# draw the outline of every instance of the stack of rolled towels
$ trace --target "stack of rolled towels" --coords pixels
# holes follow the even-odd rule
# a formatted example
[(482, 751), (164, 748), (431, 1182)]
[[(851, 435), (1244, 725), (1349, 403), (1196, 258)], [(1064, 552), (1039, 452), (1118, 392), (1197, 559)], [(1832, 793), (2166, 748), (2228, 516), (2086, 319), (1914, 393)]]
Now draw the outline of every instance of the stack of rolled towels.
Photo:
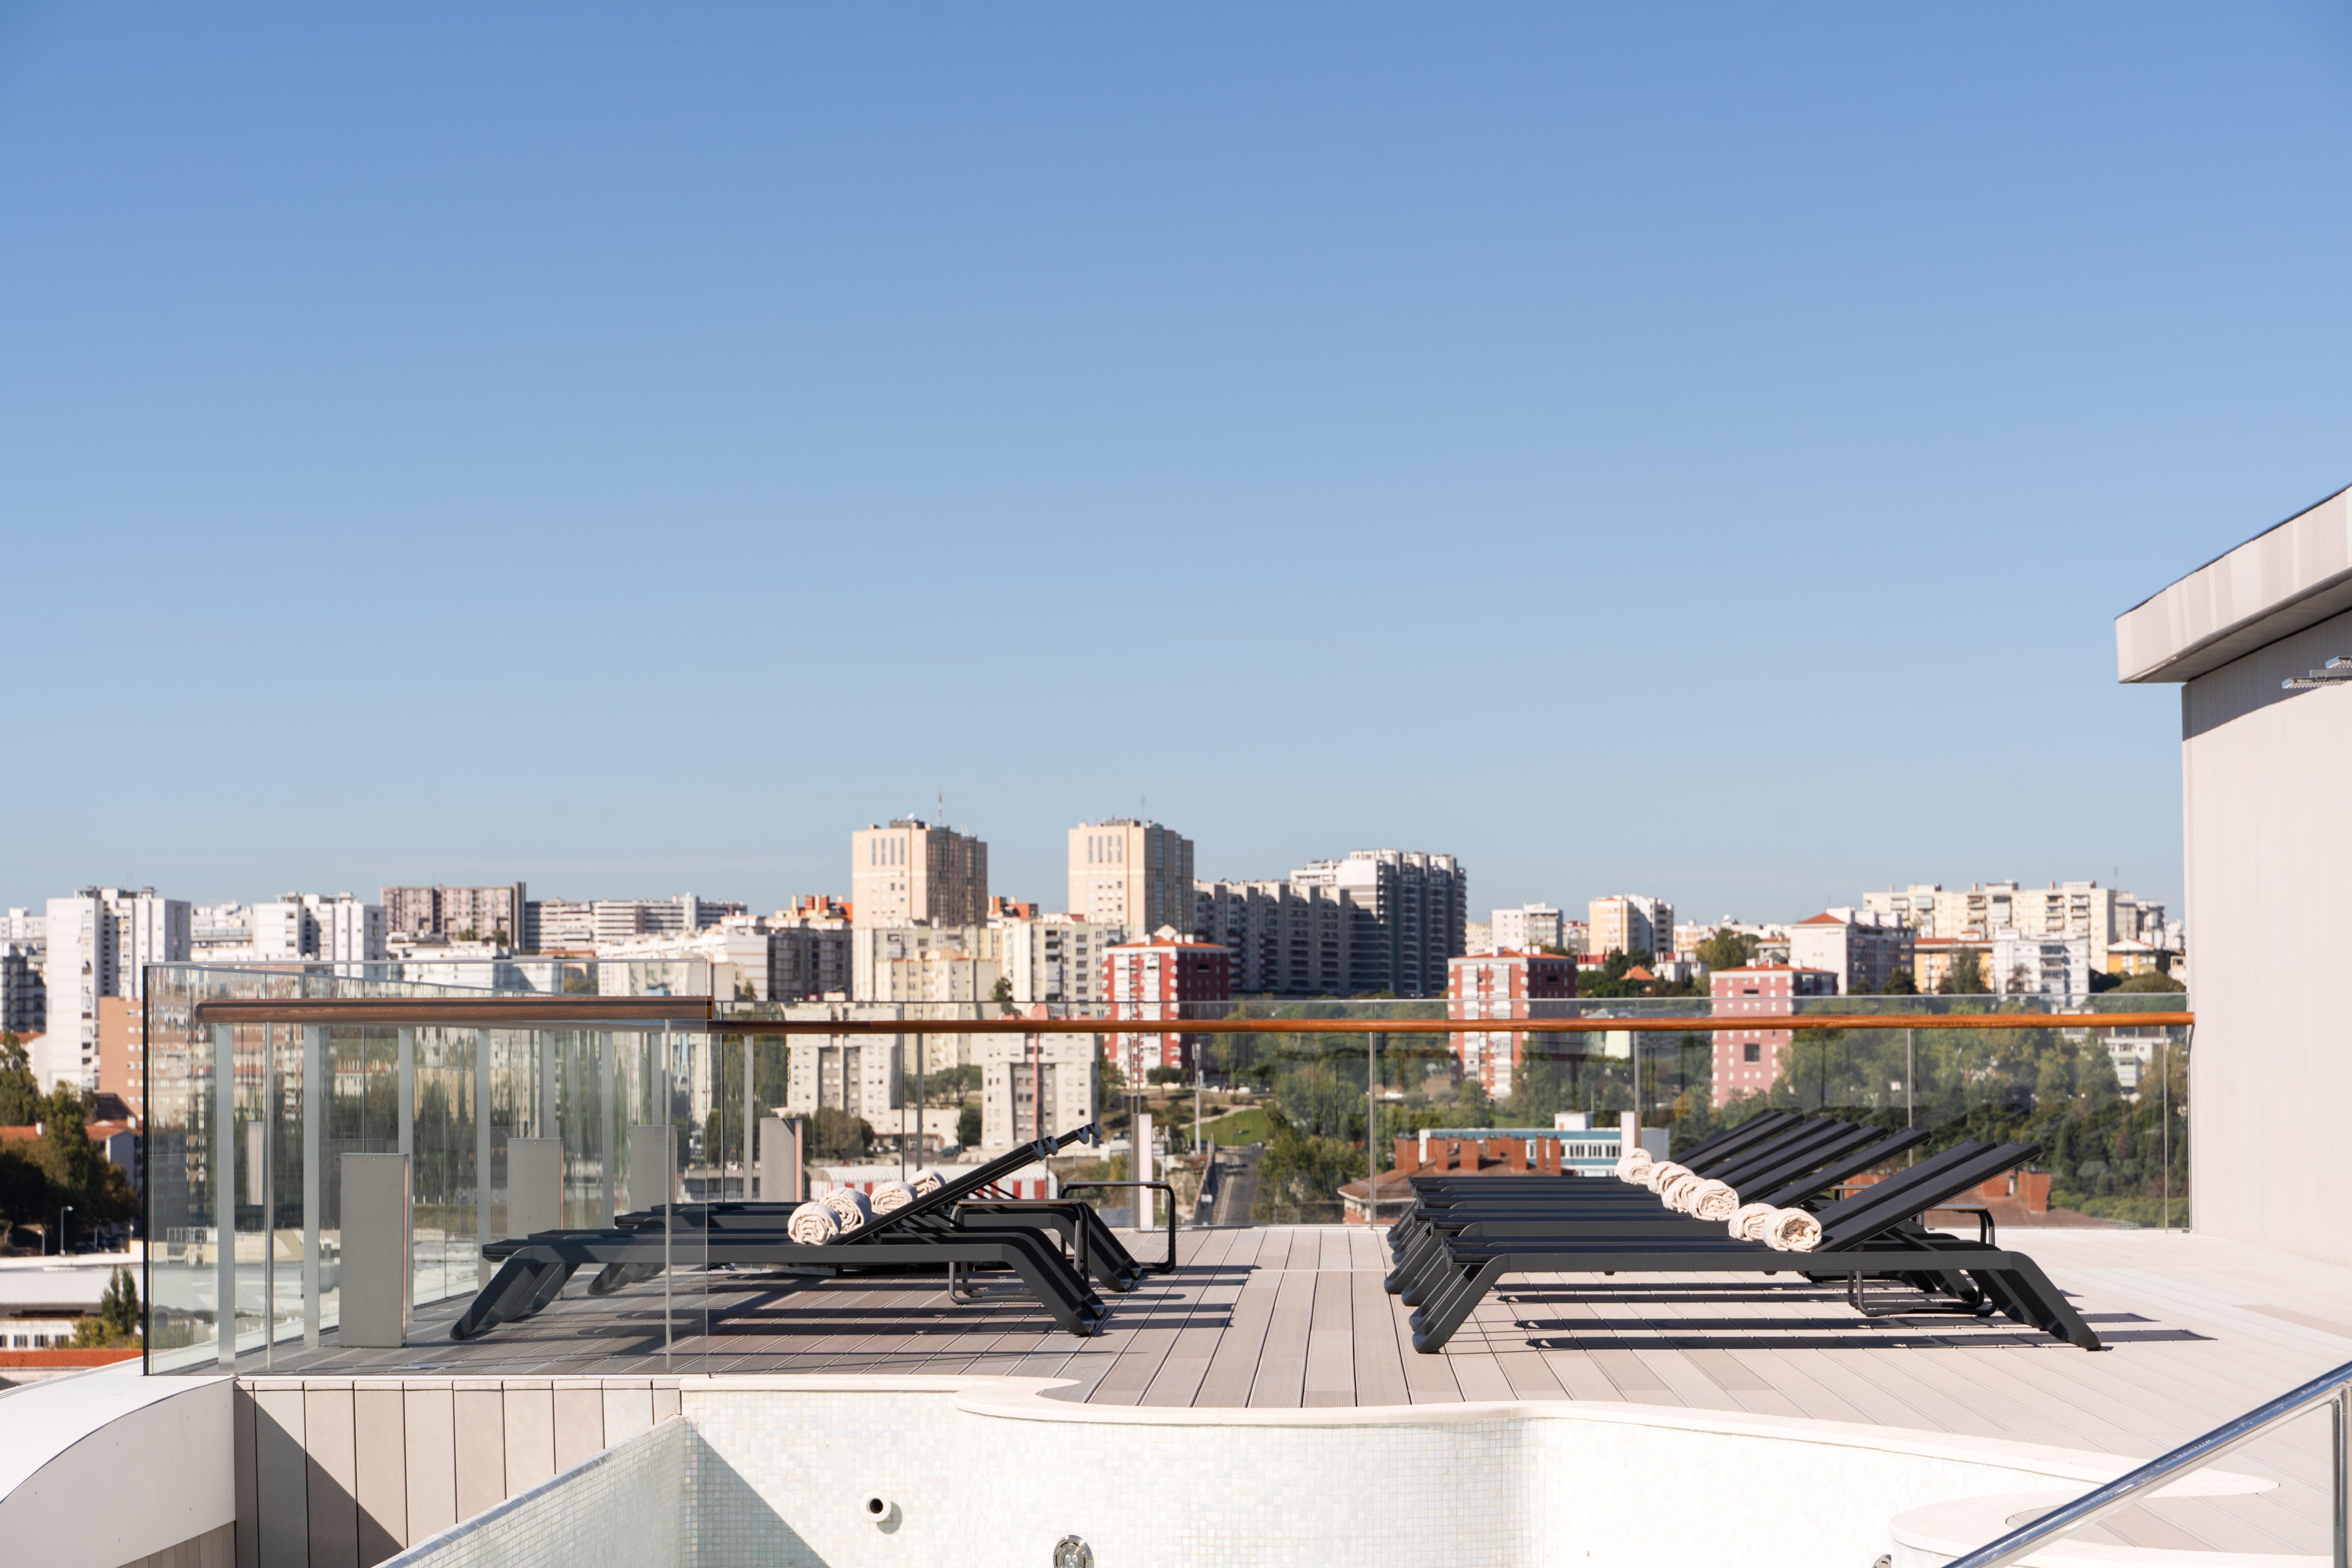
[(877, 1209), (866, 1194), (848, 1186), (826, 1194), (823, 1198), (799, 1205), (787, 1219), (786, 1231), (795, 1243), (805, 1245), (825, 1245), (865, 1228), (873, 1219)]
[(940, 1190), (945, 1184), (945, 1175), (935, 1168), (926, 1168), (907, 1181), (887, 1181), (877, 1184), (871, 1196), (852, 1187), (838, 1188), (817, 1200), (798, 1205), (787, 1218), (786, 1232), (796, 1244), (824, 1245), (862, 1231), (877, 1218), (893, 1214)]
[(1705, 1178), (1671, 1161), (1657, 1161), (1645, 1150), (1635, 1147), (1618, 1161), (1615, 1173), (1622, 1181), (1647, 1185), (1668, 1206), (1703, 1220), (1726, 1223), (1732, 1237), (1761, 1241), (1777, 1250), (1803, 1252), (1816, 1249), (1823, 1235), (1819, 1219), (1808, 1210), (1753, 1203), (1742, 1204), (1736, 1190), (1722, 1181)]

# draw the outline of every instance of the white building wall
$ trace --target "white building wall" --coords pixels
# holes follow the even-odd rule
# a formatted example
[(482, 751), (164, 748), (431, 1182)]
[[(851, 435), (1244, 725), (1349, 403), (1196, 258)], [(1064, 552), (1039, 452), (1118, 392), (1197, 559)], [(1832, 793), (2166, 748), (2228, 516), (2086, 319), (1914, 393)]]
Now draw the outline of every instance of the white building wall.
[(2196, 1229), (2338, 1263), (2352, 1264), (2352, 1237), (2325, 1177), (2343, 1142), (2343, 1107), (2352, 1101), (2352, 1051), (2347, 1051), (2339, 911), (2345, 887), (2352, 886), (2352, 835), (2342, 816), (2343, 780), (2352, 775), (2352, 689), (2281, 690), (2280, 682), (2352, 652), (2352, 614), (2344, 614), (2254, 651), (2187, 683), (2182, 700), (2187, 924), (2195, 936), (2193, 1005), (2198, 1022), (2189, 1070), (2191, 1195)]

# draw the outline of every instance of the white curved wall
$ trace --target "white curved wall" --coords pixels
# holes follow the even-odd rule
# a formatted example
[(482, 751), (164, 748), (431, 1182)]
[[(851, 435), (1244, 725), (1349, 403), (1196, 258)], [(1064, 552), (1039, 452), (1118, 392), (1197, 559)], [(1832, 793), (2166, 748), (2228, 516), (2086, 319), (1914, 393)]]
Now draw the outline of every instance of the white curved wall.
[(135, 1363), (120, 1369), (43, 1383), (0, 1400), (0, 1557), (48, 1568), (116, 1568), (231, 1523), (235, 1515), (231, 1379), (226, 1378), (153, 1378), (139, 1375)]

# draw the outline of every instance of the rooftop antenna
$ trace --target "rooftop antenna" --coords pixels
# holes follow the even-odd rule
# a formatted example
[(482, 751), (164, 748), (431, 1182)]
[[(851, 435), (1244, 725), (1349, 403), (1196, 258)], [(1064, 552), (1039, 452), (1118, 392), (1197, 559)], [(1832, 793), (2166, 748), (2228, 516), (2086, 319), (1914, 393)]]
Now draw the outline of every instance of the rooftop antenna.
[(946, 826), (944, 813), (944, 798), (942, 787), (937, 794), (937, 802), (938, 822), (943, 829)]

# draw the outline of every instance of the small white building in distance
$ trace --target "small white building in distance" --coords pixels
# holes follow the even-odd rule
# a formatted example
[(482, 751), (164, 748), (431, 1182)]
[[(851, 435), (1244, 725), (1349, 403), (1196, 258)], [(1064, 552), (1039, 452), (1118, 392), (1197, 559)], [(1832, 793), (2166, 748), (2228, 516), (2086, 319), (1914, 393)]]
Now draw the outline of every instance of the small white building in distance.
[(1562, 946), (1563, 923), (1561, 910), (1544, 903), (1529, 903), (1515, 909), (1497, 909), (1492, 911), (1490, 925), (1491, 942), (1495, 948), (1519, 951)]
[(1827, 971), (1839, 977), (1839, 994), (1881, 991), (1895, 968), (1911, 968), (1914, 932), (1895, 915), (1840, 906), (1789, 926), (1789, 962), (1796, 967)]

